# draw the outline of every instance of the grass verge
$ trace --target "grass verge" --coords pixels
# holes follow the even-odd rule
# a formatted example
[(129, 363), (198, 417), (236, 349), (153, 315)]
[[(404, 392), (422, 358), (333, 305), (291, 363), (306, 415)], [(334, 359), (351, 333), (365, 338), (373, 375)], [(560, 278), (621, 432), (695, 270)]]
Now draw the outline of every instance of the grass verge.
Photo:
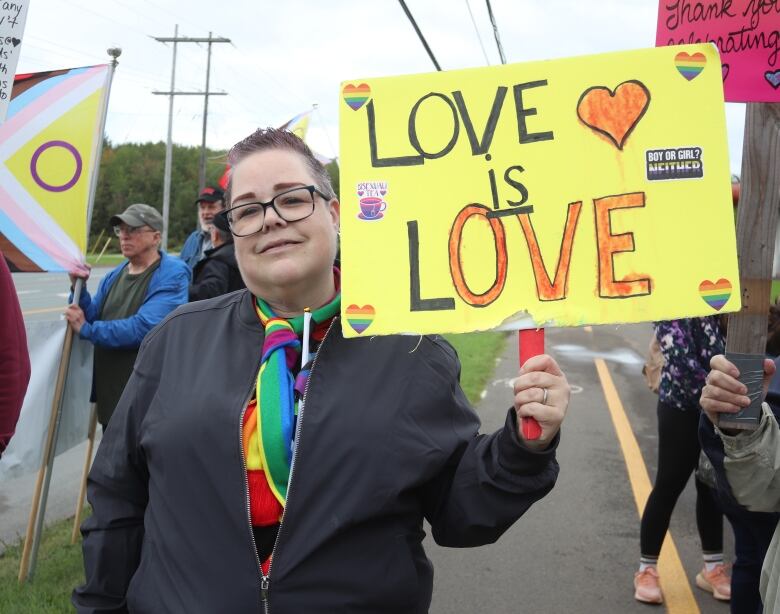
[(98, 254), (94, 254), (92, 255), (88, 255), (87, 260), (88, 264), (94, 267), (96, 266), (105, 267), (114, 267), (121, 263), (125, 258), (120, 254), (103, 254), (98, 261)]
[[(105, 253), (98, 259), (99, 254), (92, 254), (87, 256), (87, 261), (91, 266), (110, 267), (115, 267), (125, 260), (124, 256), (120, 253)], [(178, 252), (168, 252), (169, 255), (178, 256)]]
[[(0, 557), (0, 611), (4, 614), (70, 614), (73, 610), (69, 600), (71, 591), (84, 580), (81, 550), (81, 542), (75, 545), (69, 544), (73, 518), (52, 524), (44, 530), (40, 546), (35, 576), (32, 581), (20, 586), (17, 581), (21, 555), (21, 544), (8, 547)], [(488, 380), (495, 369), (496, 359), (506, 347), (508, 334), (489, 332), (445, 336), (457, 351), (462, 365), (461, 384), (469, 400), (476, 405)], [(90, 512), (85, 509), (84, 518)]]
[[(73, 613), (73, 608), (70, 602), (70, 594), (75, 586), (83, 583), (84, 577), (80, 540), (76, 545), (70, 544), (73, 517), (53, 524), (46, 528), (41, 539), (35, 574), (32, 580), (22, 585), (17, 582), (22, 550), (20, 544), (8, 547), (0, 557), (0, 610), (5, 614), (48, 614)], [(89, 509), (85, 508), (82, 519), (89, 515)]]
[(509, 333), (499, 332), (481, 332), (443, 336), (451, 343), (458, 353), (462, 365), (461, 380), (461, 385), (467, 397), (472, 404), (477, 404), (488, 380), (495, 370), (496, 359), (505, 349)]

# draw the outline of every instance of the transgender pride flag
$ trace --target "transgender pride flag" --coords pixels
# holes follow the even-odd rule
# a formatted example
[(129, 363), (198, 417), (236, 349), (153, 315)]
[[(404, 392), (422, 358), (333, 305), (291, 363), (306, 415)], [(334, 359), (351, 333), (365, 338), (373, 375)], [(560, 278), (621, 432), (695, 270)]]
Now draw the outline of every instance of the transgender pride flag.
[(102, 146), (102, 132), (112, 69), (108, 64), (90, 67), (16, 75), (6, 121), (0, 124), (0, 248), (12, 271), (83, 271), (90, 215), (89, 206)]

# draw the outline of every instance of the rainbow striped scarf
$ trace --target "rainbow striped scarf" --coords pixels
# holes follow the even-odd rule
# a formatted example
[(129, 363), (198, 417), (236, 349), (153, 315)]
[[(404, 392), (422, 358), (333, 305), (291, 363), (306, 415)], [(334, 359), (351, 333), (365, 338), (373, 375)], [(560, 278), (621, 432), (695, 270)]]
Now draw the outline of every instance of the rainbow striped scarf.
[[(256, 311), (265, 329), (265, 338), (262, 351), (262, 360), (256, 383), (258, 446), (267, 481), (276, 499), (284, 506), (291, 467), (295, 422), (309, 372), (309, 365), (304, 365), (297, 378), (293, 378), (292, 371), (301, 354), (301, 336), (303, 332), (303, 315), (288, 320), (276, 316), (268, 305), (261, 298), (256, 298)], [(340, 311), (340, 292), (329, 303), (312, 312), (311, 328), (335, 316)]]

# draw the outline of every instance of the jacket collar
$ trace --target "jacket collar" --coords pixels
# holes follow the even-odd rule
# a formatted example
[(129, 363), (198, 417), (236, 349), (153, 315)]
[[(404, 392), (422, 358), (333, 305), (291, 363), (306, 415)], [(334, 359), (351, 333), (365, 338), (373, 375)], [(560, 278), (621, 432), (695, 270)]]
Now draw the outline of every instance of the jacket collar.
[[(244, 289), (240, 291), (237, 291), (239, 304), (238, 305), (238, 313), (240, 321), (245, 325), (250, 327), (254, 330), (263, 330), (255, 309), (255, 302), (254, 297), (248, 289)], [(333, 326), (340, 326), (340, 315), (336, 314), (333, 324)], [(341, 337), (340, 330), (338, 335), (331, 335), (335, 337)]]
[[(213, 247), (209, 249), (205, 250), (204, 255), (206, 257), (212, 256), (224, 248), (226, 248), (234, 245), (232, 241), (230, 241), (220, 245), (217, 247)], [(202, 262), (203, 260), (199, 261)]]
[(241, 290), (240, 301), (238, 308), (240, 321), (245, 324), (253, 328), (258, 328), (262, 331), (262, 327), (255, 309), (254, 295), (247, 289)]

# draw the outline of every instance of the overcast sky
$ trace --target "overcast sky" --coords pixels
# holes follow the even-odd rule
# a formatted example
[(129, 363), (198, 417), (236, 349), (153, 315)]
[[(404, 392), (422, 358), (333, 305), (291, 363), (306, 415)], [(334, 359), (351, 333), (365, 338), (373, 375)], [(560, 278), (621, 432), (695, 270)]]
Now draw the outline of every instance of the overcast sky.
[[(202, 37), (212, 34), (232, 39), (232, 43), (213, 45), (211, 89), (229, 94), (209, 98), (208, 146), (225, 149), (259, 126), (277, 126), (317, 103), (309, 133), (309, 144), (326, 156), (337, 156), (339, 84), (344, 80), (434, 71), (433, 66), (397, 0), (221, 0), (31, 0), (18, 69), (19, 73), (105, 63), (107, 47), (120, 46), (123, 51), (112, 91), (107, 126), (108, 136), (115, 142), (165, 141), (167, 135), (168, 97), (151, 94), (155, 90), (170, 90), (172, 46), (154, 41), (154, 36), (172, 36), (178, 22), (180, 36)], [(520, 62), (654, 46), (658, 0), (491, 0), (507, 62)], [(407, 0), (407, 4), (443, 70), (501, 63), (484, 0)], [(173, 137), (178, 144), (200, 144), (204, 100), (199, 96), (180, 96), (175, 99)], [(176, 90), (205, 91), (206, 45), (179, 44)], [(744, 114), (743, 104), (726, 104), (732, 172), (740, 171)]]

